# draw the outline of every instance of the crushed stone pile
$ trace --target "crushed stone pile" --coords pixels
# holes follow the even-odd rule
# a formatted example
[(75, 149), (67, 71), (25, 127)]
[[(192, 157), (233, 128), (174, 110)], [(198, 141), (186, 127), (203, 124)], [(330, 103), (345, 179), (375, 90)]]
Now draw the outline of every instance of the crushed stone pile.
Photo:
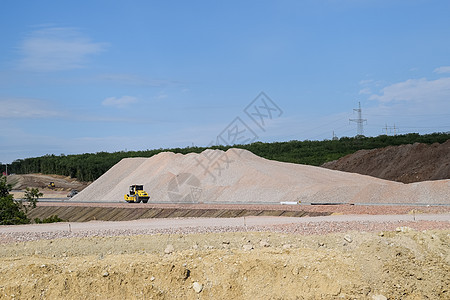
[(429, 145), (421, 143), (417, 143), (397, 146), (390, 146), (382, 148), (369, 150), (361, 150), (343, 157), (335, 161), (329, 162), (322, 165), (325, 168), (368, 175), (384, 179), (407, 183), (417, 182), (429, 180), (433, 180), (450, 179), (450, 140), (442, 144), (436, 143)]
[(141, 184), (150, 195), (150, 202), (169, 203), (273, 203), (288, 202), (319, 203), (387, 203), (430, 204), (450, 204), (450, 180), (443, 180), (406, 184), (384, 180), (368, 176), (311, 166), (273, 161), (262, 158), (242, 149), (230, 149), (226, 151), (208, 149), (199, 154), (191, 153), (186, 155), (167, 152), (160, 153), (150, 158), (127, 158), (122, 160), (72, 199), (78, 201), (123, 202), (130, 185)]

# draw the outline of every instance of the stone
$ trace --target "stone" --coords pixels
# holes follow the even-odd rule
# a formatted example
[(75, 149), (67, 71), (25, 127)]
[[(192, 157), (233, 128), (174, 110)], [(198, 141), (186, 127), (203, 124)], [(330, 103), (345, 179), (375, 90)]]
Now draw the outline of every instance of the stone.
[(270, 245), (267, 240), (261, 240), (260, 243), (260, 247), (270, 247)]
[(104, 277), (108, 277), (109, 276), (109, 272), (105, 271), (102, 275)]
[(353, 241), (351, 236), (350, 235), (346, 235), (345, 234), (344, 239), (346, 242), (351, 243)]
[(284, 249), (288, 249), (292, 248), (292, 245), (290, 244), (285, 244), (281, 247)]
[(253, 245), (249, 244), (245, 244), (247, 245), (243, 245), (243, 249), (246, 251), (249, 251), (253, 249)]
[(164, 251), (166, 254), (171, 254), (174, 250), (174, 246), (172, 244), (168, 244), (170, 245), (167, 245)]
[(405, 226), (400, 226), (402, 227), (398, 227), (394, 230), (397, 232), (401, 232), (404, 233), (408, 232), (413, 231), (413, 229), (409, 227)]
[(203, 287), (203, 285), (202, 284), (198, 282), (194, 282), (192, 286), (194, 290), (196, 293), (200, 293), (202, 291)]

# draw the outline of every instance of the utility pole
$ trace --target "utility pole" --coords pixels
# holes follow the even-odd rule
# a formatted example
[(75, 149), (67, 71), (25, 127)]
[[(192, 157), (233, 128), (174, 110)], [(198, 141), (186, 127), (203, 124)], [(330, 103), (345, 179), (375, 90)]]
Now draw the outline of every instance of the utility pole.
[(357, 103), (359, 103), (359, 107), (357, 109), (353, 109), (354, 112), (355, 110), (358, 114), (358, 118), (356, 119), (349, 119), (349, 121), (356, 122), (357, 124), (357, 135), (363, 135), (364, 131), (363, 126), (364, 122), (367, 122), (367, 119), (362, 119), (362, 111), (360, 102)]

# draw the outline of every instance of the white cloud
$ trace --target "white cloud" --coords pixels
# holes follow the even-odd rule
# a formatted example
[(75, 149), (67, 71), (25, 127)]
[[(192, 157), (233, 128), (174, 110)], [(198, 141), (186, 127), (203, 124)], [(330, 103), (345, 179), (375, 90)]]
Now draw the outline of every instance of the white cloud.
[(11, 98), (9, 99), (0, 99), (0, 118), (43, 118), (58, 117), (63, 116), (63, 113), (51, 109), (51, 104), (44, 101), (33, 99), (23, 99)]
[(50, 27), (31, 32), (22, 42), (19, 49), (23, 56), (19, 63), (20, 69), (36, 71), (57, 71), (82, 68), (86, 66), (86, 56), (98, 53), (104, 50), (106, 45), (103, 43), (97, 43), (93, 42), (88, 38), (82, 35), (77, 29), (60, 27)]
[(105, 106), (111, 106), (119, 108), (122, 108), (134, 103), (138, 102), (138, 100), (136, 97), (128, 96), (123, 96), (119, 98), (115, 97), (110, 97), (103, 100), (102, 103)]
[(450, 73), (450, 66), (444, 66), (437, 68), (433, 71), (436, 73), (442, 74), (443, 73)]
[(379, 95), (371, 95), (368, 99), (379, 101), (383, 103), (405, 101), (419, 103), (431, 103), (438, 104), (436, 103), (448, 104), (450, 97), (450, 78), (441, 78), (434, 80), (427, 80), (426, 78), (416, 79), (410, 79), (403, 82), (396, 83), (386, 87), (381, 90)]

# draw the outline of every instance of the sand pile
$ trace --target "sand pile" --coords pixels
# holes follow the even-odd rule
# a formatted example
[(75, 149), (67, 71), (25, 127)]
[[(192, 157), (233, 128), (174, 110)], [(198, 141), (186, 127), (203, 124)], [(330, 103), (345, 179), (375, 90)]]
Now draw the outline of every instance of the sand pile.
[(300, 201), (304, 203), (407, 203), (450, 204), (450, 180), (404, 184), (362, 175), (332, 170), (311, 166), (286, 163), (268, 160), (257, 156), (248, 151), (239, 149), (231, 149), (225, 152), (218, 150), (207, 150), (199, 154), (193, 153), (185, 155), (164, 152), (149, 158), (128, 158), (122, 160), (80, 193), (72, 199), (76, 201), (90, 201), (123, 202), (123, 195), (127, 193), (130, 184), (143, 184), (145, 189), (150, 195), (150, 202), (180, 202), (195, 203), (200, 202), (223, 203), (278, 203), (284, 201)]

